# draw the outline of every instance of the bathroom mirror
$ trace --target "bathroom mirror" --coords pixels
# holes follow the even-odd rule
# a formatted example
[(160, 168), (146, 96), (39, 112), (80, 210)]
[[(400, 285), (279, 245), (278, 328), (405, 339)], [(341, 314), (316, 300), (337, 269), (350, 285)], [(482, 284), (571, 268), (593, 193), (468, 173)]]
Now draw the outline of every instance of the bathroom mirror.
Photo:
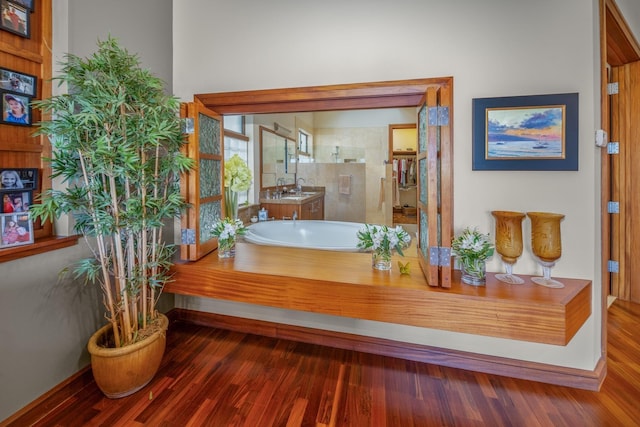
[(266, 127), (260, 126), (260, 151), (261, 155), (260, 172), (261, 177), (260, 188), (273, 187), (278, 184), (291, 185), (295, 185), (296, 173), (296, 161), (297, 157), (295, 140), (284, 136)]

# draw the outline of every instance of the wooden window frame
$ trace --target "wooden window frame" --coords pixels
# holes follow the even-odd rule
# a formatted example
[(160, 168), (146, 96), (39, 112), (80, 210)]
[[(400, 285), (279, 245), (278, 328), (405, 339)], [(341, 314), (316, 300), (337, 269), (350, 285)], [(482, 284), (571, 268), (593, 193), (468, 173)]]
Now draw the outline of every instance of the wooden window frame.
[[(213, 114), (225, 115), (230, 114), (292, 113), (318, 111), (415, 107), (418, 114), (419, 108), (428, 108), (429, 114), (435, 112), (433, 124), (430, 116), (424, 127), (428, 129), (429, 167), (435, 176), (429, 176), (429, 218), (438, 218), (438, 221), (430, 221), (429, 232), (424, 234), (425, 241), (421, 238), (418, 246), (424, 248), (419, 254), (420, 265), (430, 286), (441, 286), (447, 288), (451, 286), (451, 263), (447, 262), (443, 253), (451, 246), (453, 215), (453, 151), (452, 136), (453, 118), (449, 116), (453, 109), (453, 77), (434, 78), (294, 88), (218, 93), (194, 94), (194, 103), (201, 105)], [(431, 256), (434, 250), (437, 256)], [(436, 180), (435, 174), (440, 174)]]

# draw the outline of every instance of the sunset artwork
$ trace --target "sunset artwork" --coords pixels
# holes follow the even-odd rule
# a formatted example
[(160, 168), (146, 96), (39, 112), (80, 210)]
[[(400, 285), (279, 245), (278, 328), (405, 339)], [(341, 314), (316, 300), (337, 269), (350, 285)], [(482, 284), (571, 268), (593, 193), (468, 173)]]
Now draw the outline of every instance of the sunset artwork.
[(487, 108), (486, 113), (486, 160), (523, 159), (565, 159), (565, 105), (558, 106), (545, 106), (510, 108)]

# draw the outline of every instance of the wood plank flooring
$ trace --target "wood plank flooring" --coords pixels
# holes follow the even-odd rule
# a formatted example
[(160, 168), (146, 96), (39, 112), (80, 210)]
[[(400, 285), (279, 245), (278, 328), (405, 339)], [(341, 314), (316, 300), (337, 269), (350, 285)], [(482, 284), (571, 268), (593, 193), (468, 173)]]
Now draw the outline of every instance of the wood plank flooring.
[(400, 427), (423, 426), (640, 426), (640, 336), (637, 331), (640, 320), (640, 305), (616, 300), (608, 312), (608, 373), (600, 393), (460, 370), (398, 359), (211, 328), (184, 322), (173, 322), (168, 333), (167, 351), (158, 375), (145, 389), (131, 396), (116, 400), (105, 399), (87, 371), (73, 378), (63, 387), (0, 424), (4, 426), (266, 426), (387, 426)]

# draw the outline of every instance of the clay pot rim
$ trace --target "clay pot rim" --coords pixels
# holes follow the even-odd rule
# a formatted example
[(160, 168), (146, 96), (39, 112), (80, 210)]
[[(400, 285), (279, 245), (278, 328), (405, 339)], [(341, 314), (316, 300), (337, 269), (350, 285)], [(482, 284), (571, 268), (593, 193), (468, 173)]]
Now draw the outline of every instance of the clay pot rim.
[(90, 354), (102, 357), (117, 357), (121, 355), (136, 351), (140, 348), (147, 346), (152, 342), (164, 337), (168, 328), (169, 321), (166, 315), (159, 313), (157, 318), (160, 319), (159, 330), (148, 337), (132, 344), (123, 347), (115, 348), (102, 347), (97, 344), (99, 338), (112, 328), (111, 324), (105, 325), (96, 331), (90, 338), (87, 345), (87, 349)]

